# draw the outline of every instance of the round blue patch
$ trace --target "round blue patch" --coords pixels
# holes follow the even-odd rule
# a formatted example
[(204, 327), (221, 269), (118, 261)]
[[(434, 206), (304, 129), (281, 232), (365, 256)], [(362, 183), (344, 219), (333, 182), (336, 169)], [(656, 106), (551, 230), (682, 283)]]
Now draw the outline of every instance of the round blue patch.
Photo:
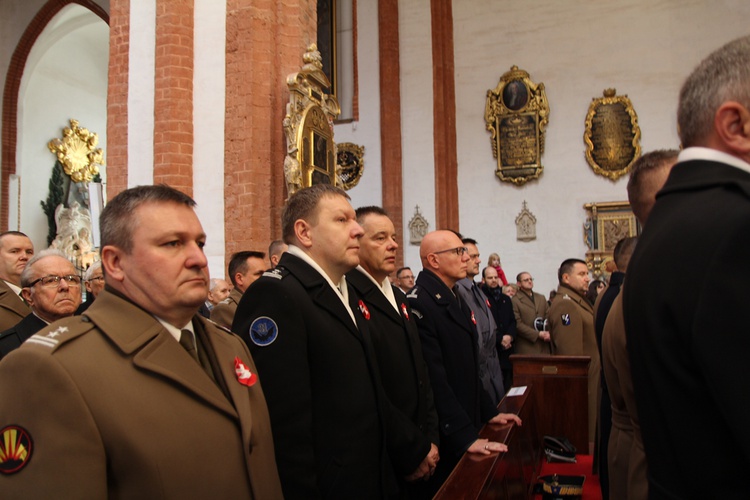
[(253, 343), (261, 347), (267, 346), (275, 341), (279, 333), (277, 325), (271, 318), (263, 316), (255, 319), (252, 323), (249, 330), (249, 336)]

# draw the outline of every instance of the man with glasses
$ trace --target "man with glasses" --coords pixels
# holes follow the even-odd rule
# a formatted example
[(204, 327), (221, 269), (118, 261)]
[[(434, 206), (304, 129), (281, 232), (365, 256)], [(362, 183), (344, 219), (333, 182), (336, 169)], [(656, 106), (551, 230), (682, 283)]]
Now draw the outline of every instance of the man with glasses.
[(29, 338), (50, 323), (74, 315), (81, 302), (81, 278), (76, 273), (76, 269), (63, 253), (57, 250), (48, 249), (40, 252), (29, 260), (20, 277), (23, 298), (30, 305), (31, 313), (14, 326), (0, 334), (0, 359), (18, 347)]
[(517, 275), (518, 293), (512, 298), (512, 302), (517, 328), (517, 334), (515, 342), (515, 353), (529, 355), (550, 355), (550, 335), (547, 323), (549, 305), (544, 296), (533, 291), (534, 280), (529, 272), (522, 272)]
[(75, 314), (81, 314), (87, 310), (101, 291), (104, 290), (104, 279), (101, 261), (99, 260), (90, 265), (85, 271), (83, 280), (87, 294), (87, 300), (81, 304)]
[(467, 263), (470, 259), (467, 248), (453, 231), (435, 231), (425, 235), (420, 247), (420, 256), (423, 267), (408, 298), (419, 330), (424, 358), (428, 368), (438, 414), (440, 434), (440, 457), (433, 481), (435, 491), (440, 487), (465, 452), (483, 455), (507, 451), (507, 445), (478, 438), (478, 433), (485, 422), (505, 424), (512, 420), (520, 426), (521, 420), (515, 415), (499, 414), (490, 397), (483, 388), (479, 378), (477, 352), (478, 340), (475, 317), (468, 304), (459, 298), (455, 283), (466, 277)]
[(415, 277), (412, 271), (409, 267), (402, 267), (397, 270), (396, 275), (397, 280), (396, 285), (404, 294), (408, 295), (415, 285)]

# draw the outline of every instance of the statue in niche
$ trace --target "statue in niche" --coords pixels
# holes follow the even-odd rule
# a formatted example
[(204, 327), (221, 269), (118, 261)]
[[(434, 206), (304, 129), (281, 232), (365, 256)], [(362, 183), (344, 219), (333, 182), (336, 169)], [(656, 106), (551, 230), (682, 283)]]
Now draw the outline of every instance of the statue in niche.
[(410, 243), (414, 245), (419, 245), (424, 237), (428, 233), (429, 224), (425, 218), (421, 215), (418, 204), (415, 208), (415, 213), (408, 225), (410, 232)]

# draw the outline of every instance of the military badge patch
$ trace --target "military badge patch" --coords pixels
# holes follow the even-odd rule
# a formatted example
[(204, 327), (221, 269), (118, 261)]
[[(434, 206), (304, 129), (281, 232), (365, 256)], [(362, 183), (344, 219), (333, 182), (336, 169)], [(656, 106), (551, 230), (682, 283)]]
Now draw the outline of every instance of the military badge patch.
[(275, 341), (279, 333), (277, 325), (274, 320), (268, 317), (262, 316), (255, 319), (251, 325), (249, 331), (249, 336), (253, 343), (261, 347), (264, 347), (269, 345)]
[(565, 326), (569, 326), (570, 324), (571, 323), (569, 314), (564, 314), (561, 316), (562, 324)]
[(10, 425), (0, 430), (0, 473), (5, 474), (13, 474), (18, 472), (26, 466), (31, 458), (33, 447), (32, 441), (28, 432), (20, 426)]
[(257, 381), (257, 375), (251, 372), (249, 369), (242, 361), (239, 357), (235, 357), (235, 370), (238, 380), (239, 384), (245, 385), (249, 387), (254, 385)]

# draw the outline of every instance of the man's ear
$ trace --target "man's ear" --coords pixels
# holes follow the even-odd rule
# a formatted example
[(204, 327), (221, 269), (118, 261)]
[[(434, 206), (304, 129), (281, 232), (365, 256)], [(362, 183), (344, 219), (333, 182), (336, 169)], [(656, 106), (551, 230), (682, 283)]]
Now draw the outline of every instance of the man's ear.
[(728, 152), (742, 157), (746, 159), (750, 154), (750, 111), (741, 104), (734, 101), (727, 101), (722, 104), (717, 111), (714, 118), (714, 126), (716, 134)]
[(306, 221), (302, 219), (297, 219), (294, 224), (294, 229), (295, 235), (297, 239), (304, 249), (308, 249), (312, 247), (312, 236), (311, 232), (312, 228)]
[(30, 307), (33, 303), (30, 290), (29, 288), (22, 288), (21, 293), (22, 298), (23, 298)]
[(105, 276), (115, 281), (122, 282), (125, 276), (125, 272), (122, 268), (122, 258), (123, 252), (120, 248), (110, 245), (103, 247), (100, 252), (102, 264)]

